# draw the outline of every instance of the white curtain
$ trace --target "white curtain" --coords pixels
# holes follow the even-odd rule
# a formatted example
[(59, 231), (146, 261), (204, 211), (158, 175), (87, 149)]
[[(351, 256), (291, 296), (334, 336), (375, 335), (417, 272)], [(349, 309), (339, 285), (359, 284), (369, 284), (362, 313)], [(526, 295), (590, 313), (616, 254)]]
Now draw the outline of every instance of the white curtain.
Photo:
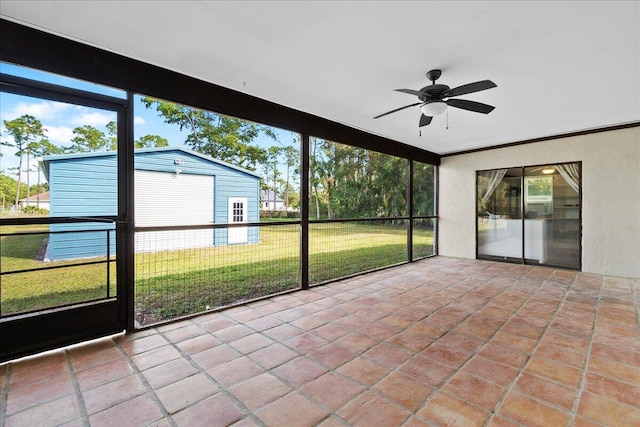
[(574, 163), (569, 163), (565, 164), (560, 164), (556, 165), (557, 170), (562, 177), (569, 185), (574, 190), (579, 193), (579, 184), (580, 180), (579, 175), (579, 169), (578, 164)]
[(486, 202), (491, 196), (495, 191), (507, 172), (507, 169), (497, 169), (489, 172), (489, 174), (487, 177), (489, 180), (489, 184), (482, 196), (482, 202)]

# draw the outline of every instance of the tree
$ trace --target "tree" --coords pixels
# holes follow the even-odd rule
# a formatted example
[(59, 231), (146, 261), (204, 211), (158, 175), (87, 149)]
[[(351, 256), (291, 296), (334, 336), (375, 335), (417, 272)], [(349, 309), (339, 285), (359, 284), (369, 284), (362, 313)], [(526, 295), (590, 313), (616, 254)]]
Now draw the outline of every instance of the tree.
[[(282, 148), (285, 159), (286, 168), (286, 172), (285, 199), (285, 205), (288, 209), (290, 206), (290, 189), (291, 185), (290, 179), (292, 174), (296, 177), (299, 173), (299, 160), (300, 155), (299, 150), (292, 146), (286, 146)], [(296, 138), (291, 142), (297, 142)]]
[(155, 108), (166, 123), (178, 125), (180, 129), (189, 131), (185, 144), (195, 151), (232, 164), (251, 170), (255, 170), (258, 164), (262, 164), (267, 158), (267, 151), (252, 142), (259, 136), (265, 135), (275, 140), (276, 136), (269, 127), (248, 121), (181, 105), (148, 97), (143, 97), (142, 101), (147, 108)]
[(167, 139), (162, 137), (158, 135), (150, 135), (150, 134), (142, 137), (135, 141), (135, 149), (145, 148), (160, 147), (166, 147), (170, 145)]
[(110, 150), (112, 146), (111, 141), (103, 132), (90, 125), (85, 125), (80, 127), (76, 127), (73, 131), (75, 137), (71, 139), (72, 145), (69, 150), (72, 152), (94, 152)]
[(270, 146), (267, 150), (267, 154), (266, 159), (263, 165), (266, 180), (270, 184), (267, 184), (267, 188), (271, 190), (273, 194), (273, 202), (272, 209), (276, 209), (277, 191), (277, 184), (278, 178), (280, 174), (278, 167), (281, 148), (277, 146)]
[[(17, 213), (19, 208), (18, 203), (20, 196), (20, 186), (22, 175), (22, 169), (23, 159), (26, 154), (27, 160), (27, 169), (29, 169), (29, 162), (37, 143), (45, 139), (45, 129), (40, 121), (31, 115), (24, 115), (10, 121), (4, 120), (4, 125), (7, 131), (13, 138), (14, 142), (2, 142), (3, 145), (16, 147), (16, 154), (19, 158), (17, 186), (16, 184), (15, 211)], [(27, 174), (27, 195), (29, 191), (29, 174)]]
[(117, 144), (118, 140), (117, 133), (117, 123), (114, 121), (110, 121), (106, 126), (108, 134), (109, 146), (109, 151), (113, 151), (117, 150)]

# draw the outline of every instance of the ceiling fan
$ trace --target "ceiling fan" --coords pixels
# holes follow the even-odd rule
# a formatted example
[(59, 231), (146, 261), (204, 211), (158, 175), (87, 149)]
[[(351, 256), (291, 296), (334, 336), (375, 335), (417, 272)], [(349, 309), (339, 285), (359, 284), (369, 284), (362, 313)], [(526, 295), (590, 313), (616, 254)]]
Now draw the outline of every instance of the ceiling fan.
[(410, 104), (387, 112), (373, 118), (376, 119), (404, 109), (419, 105), (422, 112), (419, 123), (419, 128), (430, 124), (433, 116), (443, 113), (448, 106), (454, 107), (470, 111), (486, 114), (490, 113), (495, 107), (485, 104), (473, 101), (460, 99), (450, 99), (458, 96), (481, 91), (496, 87), (498, 86), (490, 80), (484, 80), (467, 84), (451, 89), (449, 86), (435, 83), (437, 79), (441, 76), (441, 70), (435, 69), (430, 71), (425, 75), (433, 83), (418, 90), (404, 89), (396, 89), (396, 91), (417, 96), (420, 102)]

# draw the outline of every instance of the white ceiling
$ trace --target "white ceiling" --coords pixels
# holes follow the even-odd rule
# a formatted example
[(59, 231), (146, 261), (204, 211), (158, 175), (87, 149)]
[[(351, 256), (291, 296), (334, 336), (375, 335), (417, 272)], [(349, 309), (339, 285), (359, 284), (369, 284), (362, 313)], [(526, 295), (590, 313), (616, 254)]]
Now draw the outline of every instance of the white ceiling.
[[(1, 0), (0, 13), (2, 17), (179, 72), (441, 154), (588, 129), (640, 121), (640, 1), (495, 2), (271, 1), (29, 1)], [(497, 106), (489, 115), (449, 108), (449, 129), (445, 129), (446, 115), (436, 117), (431, 124), (418, 133), (419, 106), (374, 120), (373, 116), (417, 101), (416, 97), (392, 91), (398, 88), (418, 89), (428, 84), (425, 73), (436, 67), (444, 72), (438, 82), (452, 87), (489, 78), (499, 87), (460, 97)]]

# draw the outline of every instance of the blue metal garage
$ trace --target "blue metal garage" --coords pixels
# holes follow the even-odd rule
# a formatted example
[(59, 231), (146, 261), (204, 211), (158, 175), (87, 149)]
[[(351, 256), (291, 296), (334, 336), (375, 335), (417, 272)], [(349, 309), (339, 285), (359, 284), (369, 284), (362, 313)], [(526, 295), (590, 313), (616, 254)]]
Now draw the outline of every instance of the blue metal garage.
[[(134, 150), (135, 213), (136, 227), (150, 227), (259, 222), (260, 177), (255, 173), (181, 147), (164, 147)], [(109, 151), (103, 152), (48, 156), (41, 161), (50, 187), (51, 217), (76, 217), (115, 216), (117, 212), (117, 154)], [(108, 247), (111, 254), (115, 254), (114, 224), (91, 222), (70, 224), (52, 224), (45, 260), (58, 260), (106, 256)], [(255, 243), (259, 241), (258, 227), (235, 227), (215, 229), (153, 231), (136, 233), (136, 251), (176, 250), (190, 248), (234, 244)], [(90, 233), (56, 233), (64, 230), (97, 230)]]

